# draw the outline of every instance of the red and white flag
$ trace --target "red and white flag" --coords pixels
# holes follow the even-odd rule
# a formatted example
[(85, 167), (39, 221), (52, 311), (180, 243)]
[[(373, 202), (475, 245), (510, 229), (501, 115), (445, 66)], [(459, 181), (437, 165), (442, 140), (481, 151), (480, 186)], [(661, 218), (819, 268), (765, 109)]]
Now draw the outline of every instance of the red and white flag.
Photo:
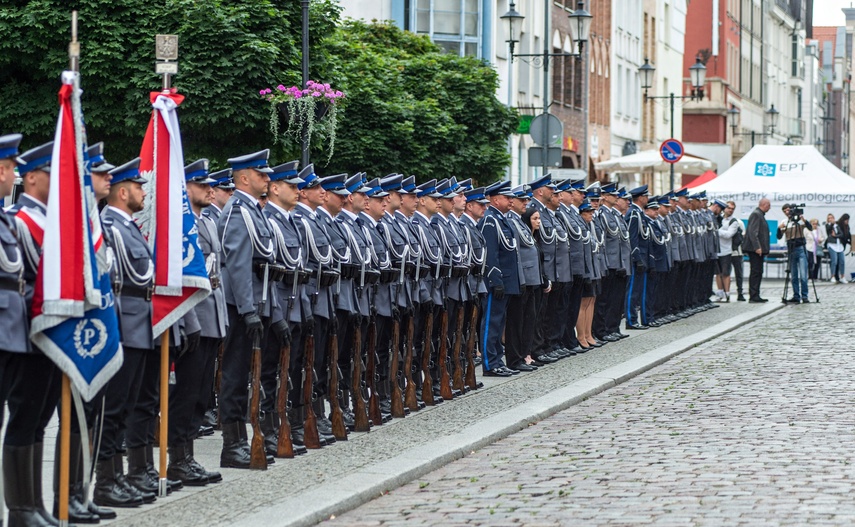
[(198, 232), (186, 193), (183, 151), (176, 109), (185, 98), (173, 89), (168, 92), (152, 92), (150, 96), (153, 112), (142, 146), (140, 168), (141, 176), (148, 179), (146, 204), (140, 219), (140, 226), (152, 249), (154, 264), (154, 292), (152, 298), (153, 313), (152, 317), (153, 335), (159, 335), (210, 294), (211, 289), (203, 254), (198, 245)]

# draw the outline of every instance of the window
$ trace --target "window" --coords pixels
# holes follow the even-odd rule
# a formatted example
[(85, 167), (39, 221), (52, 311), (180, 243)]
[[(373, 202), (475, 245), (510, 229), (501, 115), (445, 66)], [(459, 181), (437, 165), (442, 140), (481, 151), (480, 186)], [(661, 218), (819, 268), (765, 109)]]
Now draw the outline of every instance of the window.
[(480, 57), (481, 16), (480, 9), (480, 0), (410, 0), (415, 9), (410, 9), (413, 17), (412, 24), (417, 33), (429, 35), (431, 39), (446, 52), (461, 55)]
[(663, 29), (664, 35), (663, 41), (666, 45), (670, 45), (671, 23), (671, 18), (670, 7), (667, 3), (664, 6), (664, 14)]

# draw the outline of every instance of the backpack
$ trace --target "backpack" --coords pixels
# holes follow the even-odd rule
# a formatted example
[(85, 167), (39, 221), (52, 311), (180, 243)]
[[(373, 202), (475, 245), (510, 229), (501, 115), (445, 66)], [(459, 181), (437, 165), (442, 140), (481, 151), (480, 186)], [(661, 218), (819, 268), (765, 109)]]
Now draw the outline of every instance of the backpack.
[[(732, 238), (732, 251), (738, 251), (743, 244), (744, 238), (743, 232), (741, 226), (737, 230), (737, 231)], [(731, 225), (735, 222), (740, 221), (735, 218), (731, 218), (729, 225)]]

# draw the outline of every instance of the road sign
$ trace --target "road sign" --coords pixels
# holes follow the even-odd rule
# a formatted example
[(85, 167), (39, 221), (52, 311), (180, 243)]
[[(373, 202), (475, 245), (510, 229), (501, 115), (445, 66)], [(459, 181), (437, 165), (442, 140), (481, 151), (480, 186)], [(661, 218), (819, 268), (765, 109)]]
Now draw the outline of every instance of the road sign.
[(539, 146), (533, 146), (528, 149), (528, 165), (534, 167), (542, 166), (559, 167), (562, 165), (562, 149), (559, 147), (548, 147), (547, 156), (547, 162), (543, 164), (543, 147)]
[(532, 121), (530, 127), (530, 133), (532, 137), (538, 145), (560, 145), (563, 139), (563, 124), (558, 117), (551, 114), (538, 114)]
[(672, 138), (666, 140), (661, 144), (659, 149), (662, 159), (667, 163), (673, 164), (678, 162), (684, 155), (684, 148), (681, 142), (676, 139)]

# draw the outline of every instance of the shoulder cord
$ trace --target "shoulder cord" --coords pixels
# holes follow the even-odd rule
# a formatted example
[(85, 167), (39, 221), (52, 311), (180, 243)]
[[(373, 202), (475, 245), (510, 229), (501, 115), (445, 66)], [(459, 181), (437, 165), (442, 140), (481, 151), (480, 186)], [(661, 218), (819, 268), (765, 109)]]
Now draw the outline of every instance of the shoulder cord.
[(436, 264), (440, 263), (441, 258), (442, 248), (438, 247), (436, 253), (431, 252), (428, 238), (423, 229), (417, 226), (417, 229), (419, 233), (419, 237), (421, 241), (422, 251), (424, 254), (426, 260), (430, 263)]
[[(588, 232), (583, 232), (582, 226), (575, 230), (573, 230), (572, 221), (568, 221), (566, 225), (568, 232), (568, 236), (577, 241), (581, 239), (583, 242), (588, 243), (590, 235)], [(571, 219), (568, 212), (567, 220)]]
[(127, 255), (127, 250), (121, 232), (114, 226), (109, 226), (113, 234), (113, 239), (116, 246), (115, 251), (117, 267), (120, 278), (127, 278), (131, 284), (141, 288), (150, 286), (153, 273), (153, 263), (151, 259), (148, 260), (148, 267), (147, 271), (141, 274), (136, 271), (130, 261)]
[(521, 243), (526, 247), (530, 247), (534, 246), (535, 242), (533, 237), (524, 224), (520, 229), (521, 223), (521, 219), (519, 222), (516, 218), (512, 219), (508, 218), (510, 222), (514, 228), (519, 234)]
[(391, 237), (391, 225), (385, 223), (383, 231), (387, 244), (386, 244), (389, 252), (390, 258), (394, 257), (398, 261), (404, 262), (409, 254), (410, 250), (408, 239), (406, 239), (401, 252), (399, 254), (394, 248)]
[[(603, 215), (604, 223), (606, 230), (610, 236), (615, 237), (621, 236), (621, 232), (619, 223), (615, 217), (612, 212), (608, 212)], [(612, 216), (612, 218), (615, 222), (616, 228), (612, 229), (609, 224), (608, 216)]]
[(465, 254), (465, 248), (459, 249), (455, 252), (452, 250), (445, 232), (445, 230), (441, 225), (437, 230), (441, 233), (440, 234), (442, 243), (449, 253), (451, 262), (462, 262)]
[(603, 232), (601, 236), (598, 237), (596, 233), (597, 229), (595, 222), (592, 221), (590, 225), (590, 236), (593, 243), (593, 252), (599, 252), (600, 248), (605, 244), (605, 233)]
[(386, 269), (391, 268), (391, 256), (389, 251), (384, 252), (385, 259), (381, 261), (376, 249), (376, 247), (371, 233), (367, 227), (363, 224), (362, 229), (364, 234), (368, 242), (368, 248), (372, 263), (377, 267), (381, 269)]
[(272, 241), (268, 242), (267, 247), (262, 247), (260, 243), (259, 236), (252, 218), (248, 211), (244, 207), (240, 207), (240, 212), (246, 226), (253, 249), (257, 252), (264, 258), (271, 258), (274, 254), (274, 249)]
[(307, 246), (312, 256), (318, 261), (319, 265), (329, 265), (332, 261), (332, 246), (329, 244), (327, 254), (322, 256), (315, 242), (313, 232), (309, 223), (305, 217), (301, 217), (300, 220), (303, 224), (306, 231)]
[(269, 221), (272, 228), (278, 249), (278, 253), (289, 268), (301, 270), (303, 268), (302, 261), (302, 246), (298, 250), (297, 258), (292, 257), (286, 246), (284, 236), (277, 222), (275, 221)]
[(649, 228), (650, 238), (658, 245), (663, 245), (665, 244), (667, 240), (665, 235), (663, 235), (661, 239), (656, 236), (656, 233), (652, 226)]
[(472, 262), (479, 266), (483, 269), (486, 258), (486, 248), (482, 246), (480, 259), (476, 254), (472, 236), (472, 229), (468, 228), (465, 228), (467, 235), (468, 241), (471, 248), (470, 253), (470, 258)]
[(41, 254), (40, 249), (36, 247), (29, 228), (25, 222), (16, 216), (14, 218), (17, 228), (18, 238), (24, 248), (23, 252), (30, 264), (34, 270), (38, 270)]
[(681, 218), (687, 221), (682, 222), (684, 228), (684, 233), (690, 235), (695, 234), (696, 230), (694, 226), (688, 211), (685, 211), (682, 213), (686, 215)]
[(486, 226), (486, 221), (491, 220), (495, 224), (498, 242), (505, 250), (510, 251), (517, 251), (517, 243), (515, 238), (509, 241), (504, 235), (501, 228), (498, 224), (497, 220), (493, 216), (489, 216), (485, 222), (484, 226)]
[(22, 279), (24, 267), (23, 260), (20, 249), (18, 247), (14, 247), (15, 256), (11, 260), (7, 255), (5, 248), (0, 248), (0, 270), (12, 274), (18, 274), (18, 280)]
[(637, 221), (639, 225), (639, 235), (644, 239), (648, 239), (650, 236), (650, 229), (645, 229), (645, 221), (640, 213), (631, 214), (629, 222), (633, 220), (633, 218), (637, 218)]
[[(342, 220), (335, 220), (346, 230), (348, 247), (342, 260), (343, 261), (350, 261), (349, 259), (351, 254), (356, 254), (357, 258), (355, 264), (360, 265), (367, 264), (367, 255), (363, 254), (355, 238), (355, 234), (346, 221)], [(339, 256), (337, 251), (335, 255)]]

